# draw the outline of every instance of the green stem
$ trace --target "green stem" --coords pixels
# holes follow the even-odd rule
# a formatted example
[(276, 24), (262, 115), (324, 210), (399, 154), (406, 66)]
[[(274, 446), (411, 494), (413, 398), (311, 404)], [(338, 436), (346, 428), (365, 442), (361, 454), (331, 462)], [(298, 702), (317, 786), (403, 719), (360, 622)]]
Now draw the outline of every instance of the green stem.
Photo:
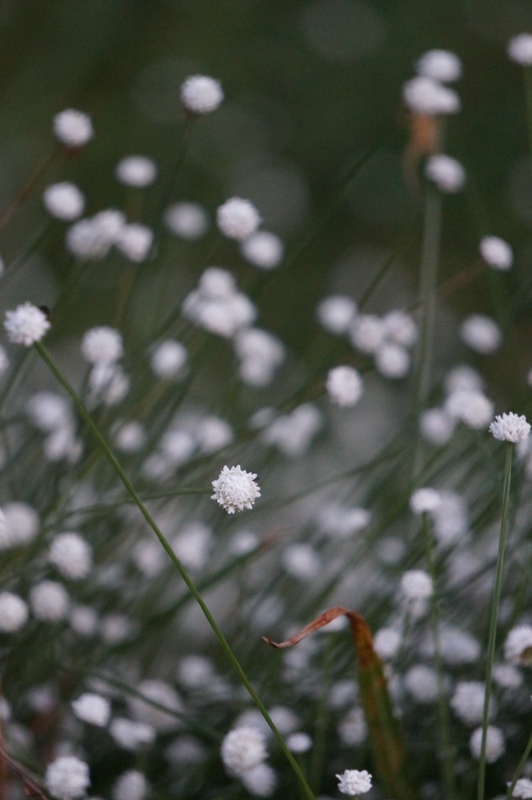
[(63, 375), (48, 352), (41, 343), (36, 343), (35, 348), (58, 382), (71, 398), (80, 416), (91, 430), (104, 454), (139, 509), (142, 515), (177, 569), (203, 613), (235, 671), (274, 734), (286, 758), (290, 764), (301, 786), (303, 794), (309, 800), (314, 800), (314, 795), (307, 782), (299, 765), (272, 720), (260, 698), (256, 692), (205, 602), (181, 562), (176, 556), (167, 540), (158, 527), (130, 481), (104, 437), (74, 390)]
[(501, 594), (505, 551), (507, 536), (510, 499), (511, 474), (513, 450), (512, 442), (507, 442), (504, 472), (504, 479), (501, 524), (494, 591), (491, 600), (488, 638), (484, 704), (483, 709), (481, 749), (480, 753), (478, 783), (477, 800), (484, 800), (486, 759), (487, 734), (489, 715), (489, 708), (492, 686), (492, 676), (495, 653), (497, 625)]
[(454, 800), (456, 796), (455, 767), (453, 757), (453, 750), (447, 696), (445, 685), (445, 676), (441, 654), (440, 637), (440, 622), (436, 590), (437, 572), (433, 541), (428, 514), (423, 514), (423, 528), (427, 561), (429, 573), (433, 582), (433, 594), (431, 600), (431, 632), (434, 650), (434, 660), (437, 674), (438, 686), (438, 706), (443, 747), (444, 772), (447, 800)]
[(532, 750), (532, 733), (528, 741), (522, 756), (518, 764), (511, 782), (508, 786), (508, 792), (507, 790), (506, 800), (511, 800), (515, 786), (520, 776)]

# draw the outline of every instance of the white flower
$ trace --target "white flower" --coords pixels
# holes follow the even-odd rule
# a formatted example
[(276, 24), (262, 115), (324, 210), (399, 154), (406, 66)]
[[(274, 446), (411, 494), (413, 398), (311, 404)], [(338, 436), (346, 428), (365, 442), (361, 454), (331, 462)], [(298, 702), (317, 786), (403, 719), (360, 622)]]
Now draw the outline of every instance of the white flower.
[(89, 771), (88, 765), (76, 757), (68, 756), (61, 756), (48, 765), (45, 776), (45, 785), (50, 794), (58, 800), (73, 800), (84, 796), (90, 784)]
[(130, 223), (122, 226), (116, 237), (115, 243), (118, 250), (124, 254), (129, 259), (137, 263), (141, 262), (146, 259), (153, 242), (153, 231), (147, 226), (137, 223)]
[(507, 47), (507, 52), (510, 59), (523, 66), (528, 66), (532, 65), (532, 34), (526, 33), (522, 33), (509, 40)]
[(150, 358), (150, 365), (152, 370), (156, 376), (162, 379), (170, 379), (176, 377), (182, 370), (187, 360), (187, 351), (183, 344), (174, 340), (166, 340), (157, 345)]
[(368, 792), (371, 788), (372, 784), (372, 775), (365, 770), (361, 771), (357, 770), (346, 770), (341, 774), (337, 774), (339, 791), (352, 797)]
[(139, 188), (147, 186), (154, 181), (157, 173), (157, 169), (155, 163), (149, 158), (143, 156), (135, 155), (121, 159), (116, 168), (115, 174), (118, 181), (126, 185)]
[(455, 422), (446, 410), (442, 408), (436, 407), (422, 412), (419, 423), (421, 434), (426, 441), (436, 446), (441, 446), (447, 443), (450, 439), (454, 431), (455, 426)]
[(265, 763), (260, 763), (255, 767), (242, 773), (240, 779), (248, 792), (255, 797), (268, 797), (272, 795), (277, 785), (277, 775), (271, 766)]
[(513, 254), (512, 249), (508, 243), (501, 238), (494, 236), (485, 236), (480, 243), (480, 252), (482, 257), (487, 264), (496, 269), (503, 270), (509, 270), (513, 263)]
[(441, 496), (439, 492), (432, 488), (427, 487), (425, 488), (421, 488), (412, 493), (410, 500), (410, 507), (414, 514), (419, 515), (426, 513), (431, 513), (437, 510), (441, 503)]
[(461, 77), (462, 71), (461, 60), (452, 52), (440, 49), (434, 49), (427, 52), (419, 58), (416, 64), (416, 69), (419, 74), (437, 81), (444, 82), (452, 82), (457, 80)]
[(75, 533), (66, 532), (57, 535), (53, 540), (48, 555), (48, 560), (52, 564), (66, 577), (74, 580), (78, 580), (87, 576), (92, 566), (92, 551), (90, 546), (79, 534)]
[[(488, 726), (487, 730), (486, 745), (486, 760), (489, 764), (495, 762), (505, 752), (505, 745), (504, 736), (500, 728), (493, 726)], [(470, 739), (470, 748), (474, 758), (479, 759), (480, 757), (482, 737), (482, 728), (478, 727), (473, 733)]]
[(455, 193), (460, 191), (465, 184), (466, 176), (464, 168), (456, 159), (444, 154), (438, 154), (430, 157), (427, 161), (425, 167), (425, 174), (437, 187), (441, 191), (448, 193)]
[(36, 537), (39, 527), (39, 517), (35, 509), (25, 503), (17, 502), (12, 502), (6, 504), (3, 508), (4, 520), (3, 518), (4, 525), (0, 527), (0, 550), (21, 545), (27, 544), (32, 541)]
[(403, 638), (400, 632), (392, 628), (382, 628), (377, 631), (374, 637), (374, 648), (381, 659), (386, 660), (393, 659), (399, 650), (402, 642)]
[(375, 315), (369, 314), (361, 314), (355, 318), (350, 330), (350, 338), (352, 343), (357, 349), (366, 354), (374, 354), (382, 344), (386, 333), (385, 329), (385, 325), (382, 319)]
[(496, 416), (495, 420), (489, 425), (489, 430), (496, 439), (509, 442), (516, 443), (527, 438), (530, 432), (531, 427), (524, 415), (520, 416), (512, 412)]
[(69, 609), (69, 597), (64, 587), (55, 581), (45, 580), (37, 584), (31, 589), (30, 596), (30, 603), (34, 616), (43, 621), (55, 622), (65, 618)]
[(357, 307), (355, 302), (349, 297), (345, 295), (332, 295), (323, 299), (319, 304), (316, 310), (316, 316), (322, 327), (331, 333), (336, 334), (343, 334), (348, 332), (353, 322), (357, 312)]
[(241, 246), (241, 251), (243, 255), (249, 262), (262, 269), (267, 270), (271, 270), (278, 266), (283, 256), (284, 249), (282, 241), (275, 234), (265, 231), (258, 231), (245, 239)]
[(109, 701), (100, 695), (92, 693), (85, 693), (72, 702), (72, 706), (75, 716), (82, 721), (100, 727), (105, 727), (109, 719), (111, 711)]
[(202, 206), (196, 203), (190, 202), (182, 202), (171, 205), (165, 212), (164, 217), (165, 224), (169, 231), (175, 235), (187, 240), (195, 240), (201, 238), (206, 232), (209, 226), (209, 221), (206, 213)]
[(260, 489), (255, 480), (257, 475), (241, 469), (240, 465), (229, 468), (226, 464), (222, 470), (218, 479), (212, 482), (215, 492), (211, 497), (230, 514), (241, 511), (245, 508), (250, 509), (253, 507), (256, 497), (260, 497)]
[(505, 643), (504, 650), (506, 659), (516, 664), (532, 664), (532, 626), (524, 624), (516, 626), (509, 631)]
[(143, 800), (147, 792), (148, 786), (145, 776), (139, 771), (131, 769), (121, 774), (113, 785), (112, 792), (112, 796), (113, 800)]
[(53, 122), (54, 133), (57, 139), (69, 148), (75, 149), (83, 147), (93, 136), (93, 129), (90, 117), (86, 114), (77, 110), (68, 109), (55, 115)]
[(262, 763), (267, 757), (266, 745), (264, 736), (258, 729), (251, 727), (240, 727), (232, 730), (224, 737), (221, 748), (221, 755), (225, 768), (231, 773), (240, 775)]
[(410, 357), (408, 351), (402, 346), (393, 342), (385, 341), (377, 350), (375, 354), (375, 364), (378, 370), (384, 377), (392, 379), (399, 379), (404, 377), (408, 372), (410, 365)]
[(424, 75), (413, 78), (403, 85), (403, 98), (409, 109), (416, 113), (431, 115), (444, 115), (457, 113), (461, 107), (458, 95), (452, 90), (430, 77)]
[(81, 348), (82, 354), (86, 361), (95, 365), (103, 364), (107, 365), (112, 364), (118, 360), (123, 355), (123, 346), (121, 334), (115, 329), (105, 326), (99, 326), (86, 331), (82, 339)]
[(4, 323), (4, 327), (7, 333), (9, 342), (29, 347), (36, 342), (40, 341), (50, 328), (50, 323), (43, 311), (31, 303), (27, 302), (20, 305), (14, 310), (6, 312), (6, 318)]
[[(479, 725), (483, 717), (483, 710), (486, 687), (484, 683), (479, 681), (460, 681), (457, 684), (453, 695), (450, 702), (451, 707), (460, 720), (467, 725)], [(494, 709), (493, 699), (490, 702), (490, 717)]]
[(242, 241), (255, 232), (261, 222), (261, 218), (259, 213), (255, 207), (249, 200), (236, 197), (228, 199), (223, 205), (218, 207), (216, 217), (218, 227), (223, 234), (229, 238), (236, 239)]
[(485, 355), (491, 354), (499, 348), (502, 342), (502, 333), (498, 325), (490, 318), (484, 315), (478, 314), (471, 314), (465, 318), (460, 326), (459, 335), (463, 342), (469, 347), (479, 353)]
[(481, 391), (473, 390), (455, 390), (447, 398), (444, 404), (444, 408), (451, 418), (464, 422), (467, 426), (478, 430), (484, 428), (493, 414), (494, 409), (493, 404)]
[(156, 736), (155, 730), (148, 724), (132, 720), (122, 717), (116, 717), (112, 721), (109, 727), (109, 733), (118, 746), (126, 750), (133, 751), (137, 751), (140, 747), (152, 744)]
[(532, 796), (532, 780), (526, 778), (522, 778), (517, 781), (515, 785), (512, 793), (512, 797), (518, 798), (522, 798), (525, 800), (529, 800)]
[(406, 673), (404, 677), (404, 684), (407, 689), (415, 700), (420, 703), (432, 703), (438, 698), (438, 676), (434, 669), (423, 664), (419, 664), (411, 667)]
[(28, 609), (26, 603), (18, 596), (8, 591), (0, 592), (0, 631), (4, 633), (11, 633), (20, 629), (26, 623), (28, 616)]
[(294, 753), (303, 753), (308, 751), (312, 746), (312, 739), (306, 732), (295, 732), (286, 737), (286, 741), (287, 747)]
[(330, 370), (327, 377), (326, 384), (326, 388), (330, 399), (339, 406), (346, 407), (354, 406), (361, 397), (363, 390), (363, 383), (360, 375), (356, 369), (348, 366), (340, 366)]
[(211, 77), (200, 75), (195, 75), (187, 78), (181, 86), (181, 101), (187, 110), (197, 114), (206, 114), (216, 110), (224, 99), (223, 91), (220, 82)]
[(431, 597), (433, 592), (433, 583), (431, 577), (424, 570), (411, 570), (405, 572), (401, 579), (401, 590), (404, 596), (409, 600), (424, 600)]
[(51, 215), (59, 219), (68, 221), (78, 218), (83, 211), (85, 203), (85, 199), (83, 194), (78, 187), (69, 182), (62, 182), (48, 186), (43, 193), (43, 202), (46, 209)]

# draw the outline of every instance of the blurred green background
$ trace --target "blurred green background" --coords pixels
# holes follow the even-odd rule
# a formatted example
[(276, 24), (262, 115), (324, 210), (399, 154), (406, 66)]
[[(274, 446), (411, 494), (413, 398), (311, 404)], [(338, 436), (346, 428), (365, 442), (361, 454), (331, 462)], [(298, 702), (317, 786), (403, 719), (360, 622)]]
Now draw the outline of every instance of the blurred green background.
[[(457, 87), (464, 110), (447, 122), (446, 151), (463, 162), (469, 176), (465, 193), (446, 199), (442, 279), (468, 268), (477, 257), (478, 237), (491, 232), (511, 241), (517, 256), (517, 267), (506, 286), (518, 303), (519, 324), (526, 326), (530, 289), (532, 190), (522, 69), (508, 60), (504, 51), (509, 36), (532, 29), (532, 6), (529, 0), (214, 0), (0, 0), (0, 82), (2, 88), (0, 150), (0, 203), (4, 208), (53, 148), (52, 118), (66, 107), (78, 108), (90, 114), (97, 134), (82, 156), (56, 162), (34, 194), (0, 235), (0, 254), (9, 265), (46, 221), (40, 199), (43, 187), (56, 180), (73, 179), (87, 195), (86, 215), (111, 206), (123, 208), (128, 199), (112, 173), (120, 157), (136, 153), (153, 157), (161, 171), (158, 183), (147, 192), (141, 219), (160, 220), (162, 187), (176, 159), (181, 139), (180, 83), (191, 73), (209, 74), (222, 81), (227, 100), (217, 112), (196, 122), (172, 200), (198, 200), (211, 212), (230, 195), (249, 197), (263, 214), (264, 225), (287, 241), (289, 267), (267, 276), (261, 287), (261, 323), (303, 349), (317, 300), (336, 288), (359, 297), (391, 251), (399, 257), (378, 310), (411, 302), (417, 279), (423, 193), (405, 184), (400, 158), (408, 137), (407, 116), (401, 102), (401, 85), (413, 75), (413, 64), (424, 51), (437, 47), (453, 50), (463, 60), (464, 75)], [(160, 250), (155, 292), (148, 275), (132, 315), (163, 314), (167, 304), (177, 303), (210, 260), (235, 271), (241, 285), (253, 294), (256, 278), (231, 243), (218, 244), (212, 260), (210, 243), (201, 250), (174, 240)], [(64, 226), (57, 224), (38, 251), (13, 278), (4, 282), (3, 304), (29, 299), (52, 304), (70, 264), (63, 248)], [(111, 321), (121, 272), (132, 267), (113, 257), (80, 280), (80, 304), (63, 325), (74, 334), (89, 325)], [(462, 314), (471, 306), (504, 317), (504, 310), (490, 308), (489, 290), (475, 284), (452, 298)], [(351, 173), (360, 158), (363, 166)]]

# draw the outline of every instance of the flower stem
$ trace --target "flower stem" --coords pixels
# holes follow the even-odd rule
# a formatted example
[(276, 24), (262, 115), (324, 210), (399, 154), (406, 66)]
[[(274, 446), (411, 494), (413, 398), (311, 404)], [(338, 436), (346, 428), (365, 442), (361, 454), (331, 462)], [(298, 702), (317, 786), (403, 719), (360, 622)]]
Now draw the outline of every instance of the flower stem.
[(262, 702), (228, 643), (200, 593), (195, 586), (183, 565), (158, 527), (127, 476), (106, 440), (76, 393), (64, 376), (49, 353), (41, 343), (36, 343), (35, 348), (58, 382), (71, 398), (80, 416), (94, 435), (101, 449), (149, 526), (172, 561), (203, 613), (219, 642), (228, 659), (276, 738), (284, 754), (291, 766), (301, 786), (303, 796), (310, 800), (314, 800), (314, 796), (297, 761), (288, 748), (281, 734), (276, 727)]
[(489, 624), (485, 686), (482, 726), (482, 735), (479, 765), (477, 800), (484, 800), (487, 734), (492, 683), (492, 676), (495, 652), (497, 625), (501, 594), (505, 551), (507, 536), (510, 499), (511, 474), (513, 450), (512, 442), (507, 442), (504, 472), (504, 480), (502, 506), (501, 524), (494, 591), (491, 600)]

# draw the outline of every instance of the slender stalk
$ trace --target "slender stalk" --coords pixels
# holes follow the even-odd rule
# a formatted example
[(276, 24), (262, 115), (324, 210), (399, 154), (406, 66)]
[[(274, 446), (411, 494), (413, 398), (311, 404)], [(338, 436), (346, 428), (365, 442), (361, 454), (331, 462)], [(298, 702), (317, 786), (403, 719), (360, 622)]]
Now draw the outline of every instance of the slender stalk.
[(104, 454), (135, 503), (144, 518), (177, 569), (203, 613), (235, 671), (274, 734), (286, 758), (290, 764), (300, 784), (304, 798), (314, 800), (314, 795), (307, 782), (300, 767), (271, 718), (262, 702), (224, 636), (203, 598), (180, 561), (173, 551), (167, 540), (158, 527), (118, 461), (111, 448), (74, 390), (63, 375), (49, 353), (42, 344), (36, 343), (35, 348), (58, 382), (71, 398), (80, 416), (90, 429)]
[(532, 751), (532, 734), (531, 734), (528, 741), (524, 751), (518, 764), (511, 782), (508, 785), (506, 800), (511, 800), (515, 786), (521, 775), (525, 764), (527, 761)]
[(432, 533), (428, 514), (423, 514), (423, 528), (428, 569), (434, 588), (431, 600), (431, 632), (434, 650), (434, 661), (437, 673), (438, 687), (438, 707), (443, 748), (444, 776), (446, 787), (446, 795), (449, 800), (455, 800), (456, 794), (455, 769), (447, 695), (445, 685), (445, 676), (441, 654), (440, 637), (440, 619), (438, 605), (438, 599), (436, 591), (437, 583), (437, 570)]
[(513, 444), (507, 441), (504, 474), (504, 480), (502, 506), (501, 524), (494, 590), (491, 599), (488, 640), (484, 703), (483, 710), (481, 748), (479, 762), (479, 769), (477, 795), (477, 800), (484, 800), (487, 734), (489, 715), (489, 706), (491, 697), (493, 664), (494, 663), (498, 615), (501, 595), (505, 551), (508, 529), (508, 521), (510, 501), (511, 474), (513, 450)]

